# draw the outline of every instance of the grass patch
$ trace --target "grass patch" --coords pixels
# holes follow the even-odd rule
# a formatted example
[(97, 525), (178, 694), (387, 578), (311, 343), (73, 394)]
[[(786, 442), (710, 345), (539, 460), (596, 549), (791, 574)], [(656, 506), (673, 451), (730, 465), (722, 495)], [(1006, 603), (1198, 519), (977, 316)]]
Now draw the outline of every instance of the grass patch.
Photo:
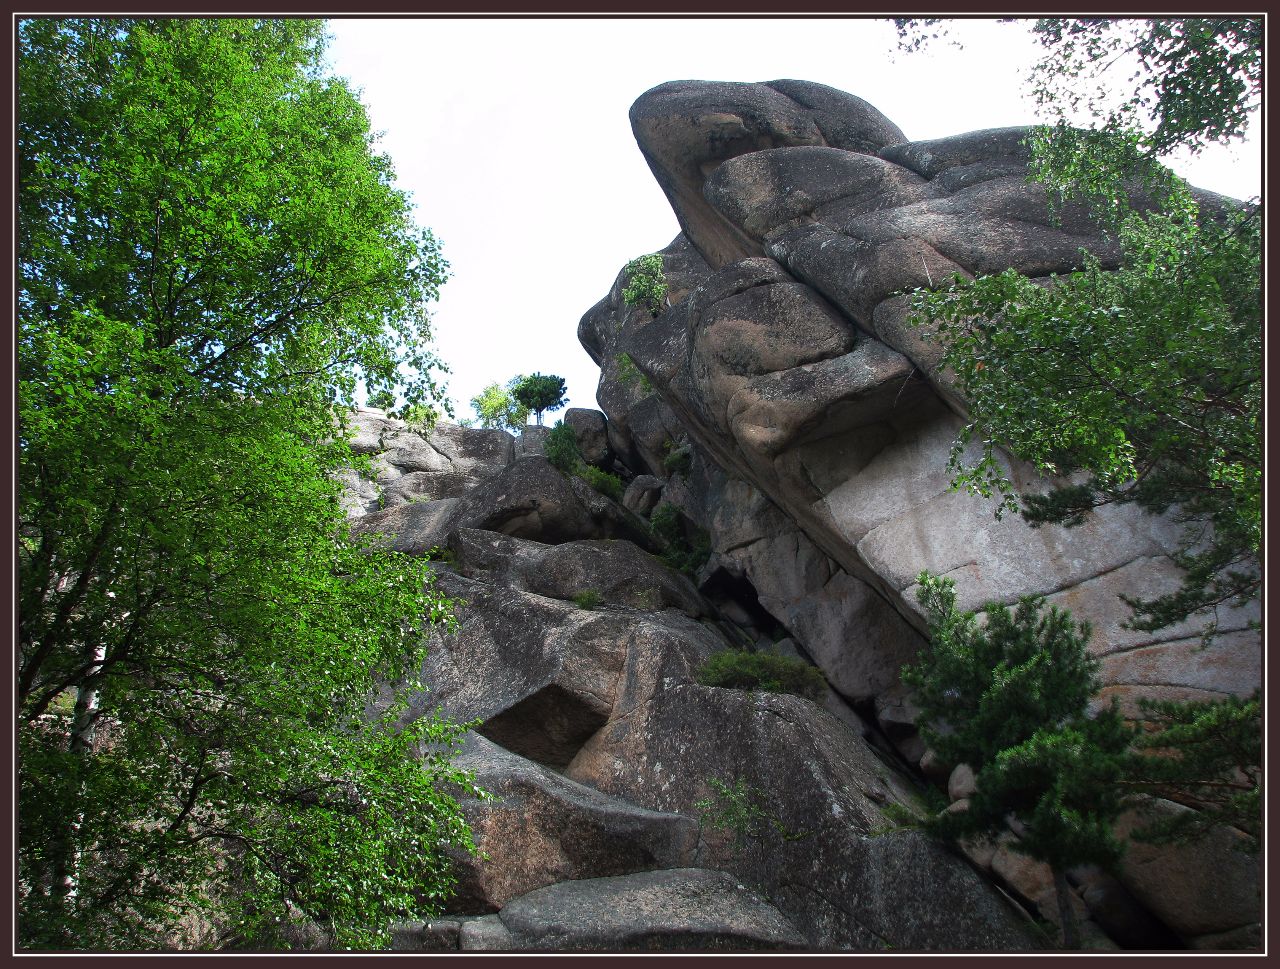
[(740, 651), (730, 649), (714, 653), (698, 672), (697, 679), (702, 685), (735, 689), (793, 694), (817, 702), (825, 693), (826, 681), (817, 668), (801, 660), (770, 653)]

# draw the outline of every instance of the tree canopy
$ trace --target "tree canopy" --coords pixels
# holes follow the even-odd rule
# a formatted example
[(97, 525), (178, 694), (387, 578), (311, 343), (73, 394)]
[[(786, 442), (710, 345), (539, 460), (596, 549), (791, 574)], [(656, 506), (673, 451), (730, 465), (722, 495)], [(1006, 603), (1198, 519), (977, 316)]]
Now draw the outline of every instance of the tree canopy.
[(555, 375), (545, 375), (538, 372), (520, 379), (512, 388), (513, 395), (519, 403), (535, 413), (538, 425), (542, 424), (542, 415), (544, 411), (554, 411), (564, 406), (567, 402), (565, 382), (563, 378)]
[[(381, 683), (415, 683), (426, 625), (451, 621), (451, 603), (432, 589), (427, 564), (349, 541), (334, 473), (354, 461), (336, 421), (362, 378), (373, 392), (396, 389), (423, 407), (437, 395), (426, 307), (447, 274), (437, 241), (417, 224), (354, 94), (322, 71), (323, 28), (306, 20), (37, 18), (18, 23), (19, 944), (38, 947), (107, 948), (189, 943), (267, 946), (297, 917), (322, 926), (340, 947), (373, 945), (394, 919), (437, 910), (451, 883), (448, 849), (472, 845), (454, 795), (475, 788), (449, 761), (460, 728), (431, 716), (399, 729), (403, 699), (367, 706)], [(194, 914), (205, 918), (208, 932), (181, 939)]]
[(492, 429), (504, 429), (517, 432), (521, 432), (527, 423), (530, 408), (516, 399), (512, 390), (525, 379), (522, 375), (510, 379), (505, 387), (495, 382), (488, 385), (478, 394), (470, 399), (470, 403), (477, 415), (481, 427)]

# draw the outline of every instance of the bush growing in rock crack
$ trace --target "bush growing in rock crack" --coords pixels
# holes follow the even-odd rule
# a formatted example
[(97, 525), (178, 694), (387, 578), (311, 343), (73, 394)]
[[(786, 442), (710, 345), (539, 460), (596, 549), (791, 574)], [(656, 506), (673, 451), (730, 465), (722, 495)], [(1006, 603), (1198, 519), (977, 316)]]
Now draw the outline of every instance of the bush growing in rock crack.
[(691, 470), (692, 460), (692, 448), (688, 445), (678, 445), (673, 441), (669, 439), (665, 442), (664, 449), (665, 453), (663, 461), (663, 468), (670, 475), (678, 474), (682, 476), (687, 476)]
[(807, 836), (809, 831), (795, 832), (788, 829), (781, 819), (763, 806), (768, 798), (767, 792), (739, 777), (731, 785), (717, 778), (707, 778), (707, 784), (715, 791), (713, 795), (696, 801), (694, 805), (699, 810), (699, 834), (705, 824), (714, 830), (732, 832), (734, 836), (733, 853), (738, 856), (749, 840), (762, 840), (771, 827), (785, 841), (796, 840)]
[(649, 310), (652, 316), (657, 317), (668, 304), (667, 300), (668, 288), (664, 273), (663, 258), (660, 253), (653, 253), (636, 258), (628, 263), (625, 269), (627, 276), (627, 283), (622, 293), (624, 304), (631, 306), (642, 306)]
[(626, 353), (620, 353), (615, 356), (616, 370), (619, 379), (628, 386), (638, 384), (642, 392), (646, 394), (652, 393), (654, 388), (648, 377), (639, 370), (632, 357)]
[(543, 454), (552, 465), (566, 475), (575, 475), (583, 479), (597, 491), (616, 501), (620, 501), (623, 493), (622, 481), (618, 476), (595, 467), (586, 463), (579, 447), (574, 429), (562, 420), (557, 423), (548, 434), (543, 444)]
[[(707, 559), (711, 552), (710, 537), (707, 531), (692, 525), (686, 525), (686, 519), (673, 504), (664, 502), (656, 507), (650, 517), (650, 527), (653, 534), (666, 544), (659, 557), (667, 566), (692, 577)], [(694, 537), (688, 536), (691, 529)]]

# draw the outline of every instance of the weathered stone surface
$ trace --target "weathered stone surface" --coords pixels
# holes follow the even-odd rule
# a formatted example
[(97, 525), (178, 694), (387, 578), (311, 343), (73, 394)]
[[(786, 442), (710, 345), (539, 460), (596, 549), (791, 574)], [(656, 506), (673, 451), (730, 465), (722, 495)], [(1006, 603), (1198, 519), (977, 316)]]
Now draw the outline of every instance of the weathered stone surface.
[(564, 423), (573, 428), (578, 445), (584, 459), (587, 463), (606, 469), (613, 459), (613, 453), (609, 441), (606, 417), (601, 411), (583, 408), (570, 408), (565, 412)]
[(1102, 672), (1104, 680), (1126, 708), (1132, 706), (1122, 701), (1142, 692), (1132, 689), (1149, 687), (1182, 688), (1201, 693), (1247, 697), (1257, 689), (1262, 680), (1262, 645), (1255, 631), (1242, 631), (1218, 635), (1207, 649), (1199, 637), (1151, 645), (1109, 655), (1103, 659)]
[(854, 700), (868, 699), (897, 683), (901, 667), (912, 660), (924, 641), (878, 593), (831, 562), (803, 533), (793, 527), (721, 556), (735, 562), (759, 592), (759, 603), (793, 634), (840, 693)]
[(349, 517), (355, 518), (406, 503), (459, 497), (476, 485), (504, 469), (514, 459), (514, 441), (505, 431), (465, 428), (440, 422), (428, 431), (420, 432), (376, 409), (360, 408), (347, 417), (353, 452), (372, 457), (373, 479), (349, 470), (339, 477), (345, 487), (344, 507)]
[(459, 942), (459, 949), (463, 951), (513, 951), (518, 945), (497, 915), (487, 915), (479, 918), (462, 921), (460, 925)]
[(444, 919), (427, 922), (416, 921), (398, 923), (391, 928), (392, 940), (390, 951), (403, 952), (421, 952), (454, 951), (458, 949), (461, 924), (457, 920)]
[(725, 161), (705, 182), (704, 196), (720, 214), (754, 238), (762, 239), (778, 229), (818, 218), (830, 204), (852, 198), (851, 207), (839, 213), (849, 218), (866, 210), (912, 204), (937, 194), (926, 179), (882, 158), (826, 147), (793, 147), (752, 153)]
[(726, 406), (726, 416), (732, 433), (747, 460), (764, 465), (774, 461), (780, 488), (810, 502), (819, 501), (829, 488), (839, 484), (862, 467), (891, 437), (883, 423), (904, 401), (913, 402), (926, 386), (913, 376), (911, 361), (877, 341), (865, 339), (849, 352), (825, 358), (808, 366), (783, 369), (746, 381)]
[[(1173, 593), (1180, 585), (1181, 573), (1167, 556), (1140, 557), (1112, 572), (1089, 580), (1047, 597), (1047, 602), (1078, 616), (1087, 616), (1094, 630), (1088, 647), (1092, 654), (1100, 657), (1157, 643), (1198, 638), (1207, 617), (1196, 616), (1154, 632), (1124, 628), (1123, 623), (1132, 616), (1132, 610), (1117, 596), (1117, 589), (1146, 600)], [(1261, 604), (1256, 600), (1244, 607), (1224, 604), (1217, 609), (1216, 619), (1218, 632), (1224, 634), (1246, 630), (1250, 623), (1261, 623)], [(1235, 653), (1237, 645), (1250, 644), (1246, 657), (1260, 653), (1259, 639), (1255, 634), (1248, 637), (1221, 637), (1215, 641), (1214, 652), (1231, 642), (1226, 652)], [(1235, 654), (1230, 661), (1234, 664), (1245, 658)], [(1254, 685), (1261, 681), (1255, 676)]]
[[(1116, 875), (1120, 882), (1158, 918), (1185, 939), (1226, 932), (1261, 921), (1261, 855), (1250, 855), (1240, 850), (1245, 836), (1227, 827), (1217, 827), (1205, 837), (1185, 845), (1157, 846), (1131, 841)], [(1144, 822), (1143, 816), (1131, 811), (1117, 822), (1116, 831), (1123, 838)], [(1160, 799), (1153, 799), (1150, 809), (1156, 817), (1185, 812), (1191, 809)]]
[(798, 698), (674, 684), (640, 705), (623, 698), (609, 724), (592, 738), (568, 769), (569, 776), (656, 810), (689, 813), (697, 800), (716, 795), (708, 783), (713, 778), (732, 785), (739, 779), (768, 793), (758, 803), (772, 818), (741, 846), (724, 832), (703, 832), (708, 846), (701, 859), (761, 886), (810, 941), (852, 948), (1022, 948), (1033, 944), (1015, 912), (961, 861), (937, 845), (913, 833), (869, 837), (870, 830), (883, 824), (878, 804), (910, 799), (906, 788), (859, 737), (810, 702)]
[(403, 426), (403, 422), (389, 417), (381, 409), (361, 407), (346, 415), (351, 450), (357, 455), (374, 455), (384, 450), (381, 440), (383, 433), (397, 426)]
[(527, 425), (516, 440), (516, 452), (518, 456), (535, 455), (541, 455), (546, 437), (552, 428), (544, 425)]
[(408, 502), (363, 516), (353, 521), (351, 530), (354, 535), (376, 534), (386, 536), (385, 545), (396, 551), (414, 555), (425, 555), (433, 548), (443, 546), (459, 515), (460, 498), (446, 498), (441, 500)]
[(630, 109), (632, 128), (641, 151), (671, 203), (684, 233), (715, 268), (761, 252), (747, 236), (716, 213), (702, 197), (704, 179), (727, 159), (763, 149), (799, 145), (827, 145), (832, 137), (838, 147), (869, 152), (904, 139), (896, 127), (865, 101), (820, 85), (792, 81), (757, 84), (680, 81), (664, 83), (642, 95)]
[(1115, 877), (1093, 866), (1068, 872), (1068, 877), (1079, 884), (1081, 897), (1092, 919), (1114, 940), (1125, 949), (1179, 949), (1184, 945), (1170, 929), (1153, 916)]
[(466, 601), (458, 611), (459, 627), (453, 634), (434, 630), (422, 678), (432, 689), (414, 701), (411, 712), (417, 715), (441, 705), (447, 715), (459, 721), (484, 720), (479, 732), (517, 753), (558, 769), (568, 763), (584, 742), (614, 713), (624, 690), (632, 702), (645, 702), (665, 673), (689, 682), (697, 665), (726, 643), (720, 634), (674, 610), (650, 614), (583, 610), (565, 602), (440, 571), (437, 585), (444, 594)]
[(488, 530), (544, 542), (557, 543), (587, 538), (625, 538), (651, 549), (656, 547), (645, 522), (597, 492), (578, 477), (565, 477), (540, 456), (524, 456), (469, 491), (462, 498), (409, 503), (364, 516), (354, 523), (353, 532), (383, 532), (394, 536), (389, 547), (413, 554), (423, 554), (434, 545), (443, 545), (453, 529), (464, 527)]
[[(1012, 846), (1018, 840), (1007, 832), (998, 839), (989, 867), (1010, 889), (1033, 906), (1040, 917), (1061, 929), (1061, 918), (1053, 874), (1049, 866), (1015, 850)], [(1088, 918), (1088, 908), (1074, 890), (1069, 893), (1069, 902), (1078, 922)]]
[(674, 571), (627, 540), (583, 540), (552, 546), (487, 531), (460, 529), (453, 534), (449, 545), (457, 557), (459, 570), (467, 576), (558, 599), (571, 600), (582, 592), (595, 591), (605, 603), (652, 611), (675, 607), (692, 618), (712, 617), (713, 611), (686, 576)]
[(959, 764), (952, 770), (947, 783), (947, 792), (950, 799), (956, 801), (971, 797), (977, 790), (976, 779), (973, 769), (967, 764)]
[(623, 504), (628, 510), (647, 518), (661, 499), (664, 482), (660, 478), (646, 474), (636, 476), (628, 485), (623, 496)]
[(477, 784), (496, 798), (496, 802), (463, 801), (463, 807), (482, 858), (460, 856), (459, 887), (448, 908), (455, 912), (483, 912), (501, 908), (514, 898), (555, 882), (665, 868), (679, 868), (692, 862), (698, 839), (697, 823), (691, 818), (646, 810), (567, 779), (556, 772), (506, 750), (482, 736), (471, 735), (457, 765), (475, 773)]
[(727, 873), (695, 868), (681, 868), (672, 870), (565, 882), (530, 893), (509, 903), (498, 915), (510, 935), (511, 948), (559, 951), (795, 950), (805, 948), (805, 940), (778, 910)]
[(1189, 940), (1190, 947), (1197, 950), (1227, 952), (1252, 951), (1261, 951), (1264, 947), (1264, 939), (1261, 923), (1255, 923), (1221, 933), (1208, 934)]

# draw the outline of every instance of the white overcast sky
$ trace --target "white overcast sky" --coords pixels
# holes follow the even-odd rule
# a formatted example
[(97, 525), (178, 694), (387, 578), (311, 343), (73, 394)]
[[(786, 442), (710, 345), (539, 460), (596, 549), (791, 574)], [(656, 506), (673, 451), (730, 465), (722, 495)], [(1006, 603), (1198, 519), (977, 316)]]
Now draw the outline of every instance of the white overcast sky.
[[(608, 291), (618, 271), (630, 258), (665, 247), (680, 229), (633, 140), (628, 108), (643, 91), (668, 80), (763, 81), (790, 78), (819, 82), (862, 97), (877, 107), (914, 140), (1039, 121), (1021, 83), (1038, 50), (1021, 26), (964, 20), (952, 31), (963, 50), (938, 42), (921, 54), (898, 54), (892, 24), (882, 19), (333, 19), (330, 62), (360, 93), (403, 188), (412, 191), (419, 217), (441, 240), (453, 272), (433, 313), (437, 352), (453, 370), (447, 382), (458, 418), (475, 416), (467, 401), (488, 383), (535, 371), (565, 376), (572, 406), (594, 408), (598, 371), (575, 338), (579, 318)], [(1194, 184), (1240, 198), (1261, 194), (1261, 120), (1248, 141), (1173, 166)]]

